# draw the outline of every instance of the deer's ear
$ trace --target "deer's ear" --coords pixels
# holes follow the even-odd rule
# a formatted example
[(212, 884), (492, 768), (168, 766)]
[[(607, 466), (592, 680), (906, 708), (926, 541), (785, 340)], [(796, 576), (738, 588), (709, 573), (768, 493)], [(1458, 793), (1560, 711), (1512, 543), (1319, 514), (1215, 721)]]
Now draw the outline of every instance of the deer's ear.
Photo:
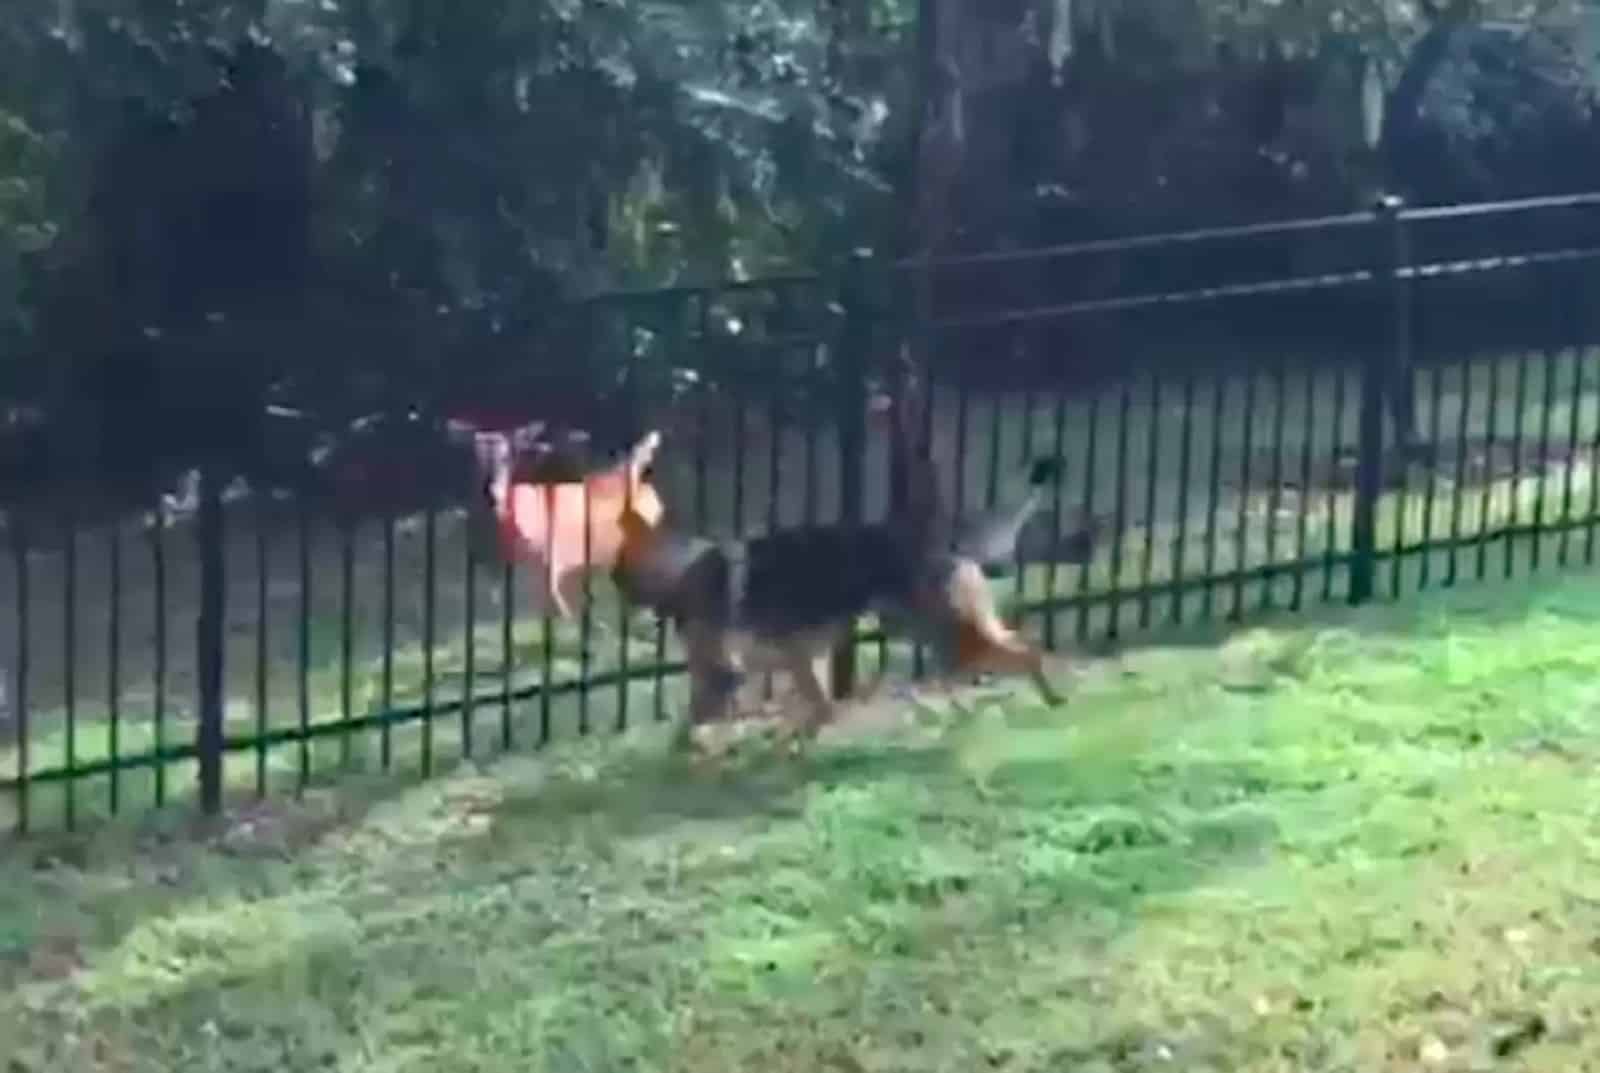
[(471, 438), (475, 453), (482, 463), (497, 464), (509, 462), (512, 451), (509, 441), (503, 433), (482, 431), (474, 431)]
[(662, 437), (659, 431), (652, 429), (633, 447), (630, 453), (630, 466), (635, 474), (641, 476), (652, 467), (655, 457), (660, 445)]
[(540, 439), (546, 428), (546, 423), (542, 420), (529, 423), (510, 430), (509, 441), (517, 450), (527, 450), (539, 443)]

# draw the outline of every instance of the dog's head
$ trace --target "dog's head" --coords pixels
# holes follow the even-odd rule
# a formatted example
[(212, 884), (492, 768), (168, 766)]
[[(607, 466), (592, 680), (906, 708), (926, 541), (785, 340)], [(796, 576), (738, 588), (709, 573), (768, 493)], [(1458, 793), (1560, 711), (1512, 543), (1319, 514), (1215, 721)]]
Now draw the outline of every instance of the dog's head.
[(652, 461), (662, 439), (659, 433), (652, 430), (631, 451), (625, 467), (628, 479), (627, 494), (618, 517), (621, 541), (612, 574), (614, 582), (630, 601), (678, 617), (682, 586), (691, 568), (708, 546), (707, 542), (676, 530), (667, 522), (665, 508), (650, 480)]
[(622, 468), (625, 480), (623, 501), (618, 519), (621, 540), (615, 572), (618, 582), (627, 592), (637, 590), (636, 582), (646, 573), (660, 539), (665, 509), (650, 480), (654, 459), (661, 440), (659, 431), (651, 430), (630, 450)]
[(662, 608), (675, 588), (681, 572), (671, 565), (667, 551), (668, 538), (661, 520), (660, 505), (656, 502), (656, 511), (648, 515), (638, 508), (638, 496), (631, 496), (624, 505), (619, 520), (621, 539), (612, 573), (613, 582), (631, 602), (644, 606)]

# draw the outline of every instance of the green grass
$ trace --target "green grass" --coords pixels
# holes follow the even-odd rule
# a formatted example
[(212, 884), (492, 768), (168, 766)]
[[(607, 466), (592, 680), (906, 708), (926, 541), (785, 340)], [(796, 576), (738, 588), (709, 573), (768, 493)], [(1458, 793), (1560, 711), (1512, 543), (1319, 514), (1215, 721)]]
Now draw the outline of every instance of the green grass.
[(887, 704), (868, 725), (842, 726), (805, 759), (782, 758), (754, 739), (714, 766), (669, 760), (658, 729), (465, 768), (422, 785), (380, 779), (242, 809), (198, 832), (176, 816), (7, 846), (0, 856), (0, 1050), (12, 1071), (91, 1070), (801, 1070), (1578, 1070), (1599, 1061), (1600, 935), (1600, 575), (1581, 574), (1512, 586), (1482, 587), (1319, 620), (1288, 619), (1077, 662), (1066, 711), (1041, 711), (1025, 694), (986, 689), (963, 715)]

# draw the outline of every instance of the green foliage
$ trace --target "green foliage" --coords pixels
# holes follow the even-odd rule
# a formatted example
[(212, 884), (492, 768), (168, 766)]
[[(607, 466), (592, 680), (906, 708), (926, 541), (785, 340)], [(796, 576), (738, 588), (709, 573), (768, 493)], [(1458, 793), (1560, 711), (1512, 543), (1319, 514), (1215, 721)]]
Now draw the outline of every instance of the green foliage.
[[(277, 55), (315, 139), (313, 248), (320, 302), (331, 310), (365, 308), (439, 355), (506, 324), (537, 319), (543, 303), (566, 293), (768, 272), (820, 263), (855, 245), (886, 243), (917, 120), (912, 40), (921, 4), (906, 0), (481, 0), (467, 5), (434, 0), (17, 0), (0, 11), (0, 318), (16, 332), (29, 324), (31, 259), (50, 269), (104, 255), (89, 204), (107, 181), (106, 148), (130, 132), (130, 115), (157, 116), (187, 131), (199, 103), (228, 85), (226, 57), (248, 41)], [(1144, 193), (1196, 162), (1163, 148), (1216, 137), (1187, 111), (1179, 75), (1215, 66), (1222, 45), (1245, 66), (1282, 56), (1324, 68), (1353, 56), (1379, 60), (1392, 87), (1417, 41), (1443, 17), (1572, 20), (1578, 0), (1495, 0), (1397, 5), (1384, 0), (1229, 0), (998, 0), (960, 14), (1030, 76), (1044, 57), (1070, 72), (1093, 42), (1106, 63), (1080, 88), (1083, 100), (1119, 101), (1135, 82), (1175, 107), (1136, 152), (1103, 152), (1084, 166), (1108, 172), (1078, 186)], [(1052, 158), (1036, 174), (991, 169), (983, 159), (979, 184), (1015, 201), (1031, 182), (1060, 184), (1076, 164)], [(1088, 106), (1050, 99), (1030, 80), (1011, 88), (1032, 96), (1045, 124), (1026, 140), (1060, 158), (1062, 115)], [(199, 145), (174, 158), (172, 184), (204, 188), (230, 150)], [(993, 83), (980, 56), (962, 73), (973, 85)], [(1132, 160), (1162, 175), (1128, 175)]]

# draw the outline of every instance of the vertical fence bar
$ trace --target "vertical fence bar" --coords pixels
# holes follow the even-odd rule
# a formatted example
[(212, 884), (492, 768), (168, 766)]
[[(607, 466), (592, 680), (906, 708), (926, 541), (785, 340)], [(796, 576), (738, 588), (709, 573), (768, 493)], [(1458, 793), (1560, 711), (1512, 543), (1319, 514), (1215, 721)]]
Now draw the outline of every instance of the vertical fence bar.
[(1001, 459), (1004, 448), (1003, 422), (1005, 395), (1001, 392), (993, 395), (991, 399), (987, 462), (985, 481), (985, 509), (992, 511), (998, 505), (1001, 476)]
[[(153, 594), (153, 637), (154, 655), (152, 671), (152, 693), (154, 709), (154, 751), (159, 757), (166, 747), (166, 670), (168, 617), (167, 613), (165, 531), (163, 513), (158, 509), (150, 532)], [(167, 763), (158, 759), (154, 769), (154, 804), (159, 807), (165, 804)]]
[[(925, 446), (931, 457), (933, 453), (935, 414), (938, 387), (934, 369), (931, 364), (922, 369), (924, 387), (923, 412), (918, 418), (920, 429), (920, 440), (911, 453)], [(927, 648), (920, 633), (914, 634), (912, 641), (912, 678), (920, 680), (924, 674)], [(936, 492), (943, 503), (944, 490), (941, 486)], [(909, 481), (909, 471), (898, 479)], [(900, 494), (904, 495), (911, 487), (908, 483)], [(902, 499), (896, 502), (903, 506), (906, 500)]]
[[(1031, 463), (1034, 453), (1034, 426), (1035, 394), (1031, 377), (1024, 384), (1022, 403), (1023, 408), (1019, 442), (1018, 465), (1031, 475)], [(1026, 610), (1026, 566), (1019, 547), (1014, 550), (1012, 565), (1016, 572), (1013, 598), (1021, 614)], [(1058, 471), (1054, 486), (1059, 487), (1062, 478)], [(1031, 485), (1023, 494), (1031, 494)], [(1001, 412), (997, 403), (997, 420)], [(1060, 456), (1058, 452), (1054, 457), (1059, 461)], [(1057, 528), (1052, 533), (1059, 533)]]
[(954, 460), (954, 485), (952, 509), (954, 515), (959, 516), (965, 512), (967, 487), (966, 470), (970, 424), (970, 403), (967, 369), (959, 364), (952, 373), (956, 394), (956, 416)]
[(1581, 293), (1576, 278), (1570, 278), (1561, 303), (1564, 324), (1562, 334), (1571, 351), (1571, 385), (1569, 403), (1568, 456), (1563, 488), (1562, 531), (1559, 547), (1561, 565), (1566, 565), (1570, 556), (1570, 540), (1574, 526), (1572, 514), (1575, 472), (1579, 457), (1579, 438), (1581, 434), (1580, 405), (1584, 395), (1583, 370), (1584, 341), (1580, 328), (1581, 321), (1576, 311)]
[[(703, 370), (695, 388), (696, 445), (693, 459), (695, 484), (694, 503), (694, 514), (697, 530), (704, 532), (709, 520), (708, 453), (711, 430), (711, 389)], [(695, 308), (696, 340), (701, 350), (705, 348), (710, 332), (710, 294), (702, 293)], [(775, 432), (774, 437), (773, 477), (772, 493), (775, 500), (778, 492), (777, 467), (777, 437)], [(781, 355), (778, 364), (783, 367)]]
[[(846, 526), (860, 526), (864, 521), (867, 386), (866, 381), (872, 330), (871, 314), (865, 299), (865, 277), (869, 269), (868, 251), (856, 249), (850, 257), (839, 300), (842, 317), (837, 336), (836, 378), (839, 456), (840, 520)], [(832, 695), (841, 699), (853, 693), (858, 678), (856, 626), (853, 622), (832, 655)]]
[(1600, 389), (1594, 394), (1594, 427), (1591, 433), (1589, 445), (1590, 465), (1590, 487), (1584, 545), (1584, 560), (1586, 565), (1592, 565), (1595, 559), (1596, 541), (1596, 523), (1600, 518)]
[(1462, 520), (1463, 493), (1468, 471), (1469, 440), (1472, 391), (1472, 370), (1470, 360), (1465, 359), (1460, 362), (1460, 387), (1458, 395), (1457, 436), (1458, 449), (1451, 498), (1449, 533), (1450, 552), (1446, 568), (1445, 587), (1453, 586), (1458, 578)]
[(422, 639), (422, 686), (421, 773), (424, 778), (431, 776), (433, 769), (435, 702), (435, 653), (437, 618), (437, 505), (431, 493), (423, 515), (424, 567)]
[(13, 675), (13, 699), (15, 715), (16, 772), (16, 827), (18, 834), (26, 834), (31, 826), (31, 741), (30, 726), (31, 594), (27, 533), (24, 527), (16, 526), (11, 529), (15, 575), (15, 617), (17, 628), (15, 643)]
[(63, 697), (65, 741), (64, 746), (64, 760), (69, 777), (64, 788), (64, 821), (69, 832), (76, 827), (77, 759), (77, 533), (73, 507), (69, 502), (63, 517), (63, 658), (64, 668)]
[(1567, 456), (1563, 479), (1560, 534), (1558, 542), (1557, 559), (1559, 568), (1568, 565), (1571, 532), (1574, 480), (1577, 461), (1580, 430), (1579, 414), (1583, 390), (1581, 371), (1581, 346), (1574, 344), (1571, 353), (1571, 385), (1568, 404)]
[[(552, 727), (554, 687), (555, 624), (550, 590), (545, 591), (542, 602), (541, 619), (541, 672), (539, 696), (539, 724), (538, 745), (542, 747), (549, 744), (552, 739)], [(542, 565), (543, 577), (539, 584), (541, 589), (553, 590), (554, 579), (547, 563)], [(554, 514), (553, 493), (546, 491), (546, 507), (547, 517)]]
[[(1416, 357), (1410, 234), (1401, 203), (1391, 198), (1384, 201), (1391, 231), (1387, 244), (1389, 252), (1388, 272), (1391, 315), (1391, 350), (1388, 383), (1399, 477), (1399, 485), (1394, 498), (1394, 533), (1390, 571), (1390, 591), (1393, 598), (1400, 597), (1404, 551), (1404, 533), (1411, 488), (1410, 477), (1417, 417), (1415, 403)], [(1383, 481), (1380, 474), (1380, 496)]]
[(339, 746), (341, 770), (349, 770), (353, 762), (353, 743), (351, 737), (351, 723), (354, 717), (354, 520), (342, 518), (339, 525), (340, 549), (339, 692), (339, 703), (342, 723)]
[(1249, 555), (1250, 510), (1253, 487), (1253, 467), (1255, 415), (1257, 388), (1257, 371), (1253, 363), (1247, 360), (1244, 381), (1244, 411), (1241, 427), (1243, 436), (1241, 448), (1239, 497), (1234, 545), (1233, 596), (1228, 618), (1232, 621), (1240, 621), (1244, 613), (1244, 594)]
[[(1100, 393), (1098, 385), (1091, 394), (1088, 406), (1085, 455), (1085, 481), (1084, 502), (1086, 511), (1093, 512), (1095, 499), (1098, 468), (1097, 455), (1100, 400)], [(1076, 640), (1081, 644), (1088, 635), (1090, 599), (1089, 587), (1091, 556), (1086, 556), (1079, 565), (1078, 590), (1078, 613), (1075, 632)], [(1113, 536), (1120, 542), (1121, 535), (1120, 530)]]
[(197, 680), (199, 689), (196, 740), (201, 808), (207, 815), (215, 815), (221, 811), (223, 793), (225, 596), (226, 592), (224, 529), (220, 474), (210, 467), (200, 473), (198, 535), (200, 566), (200, 606), (196, 621)]
[(255, 551), (256, 567), (255, 605), (256, 623), (254, 711), (256, 740), (254, 744), (255, 788), (258, 797), (265, 796), (267, 789), (267, 740), (270, 664), (269, 629), (269, 576), (270, 564), (267, 501), (264, 495), (257, 502), (255, 511), (256, 533)]
[[(706, 370), (701, 366), (694, 390), (695, 447), (692, 461), (694, 478), (694, 522), (697, 532), (706, 533), (710, 516), (708, 478), (711, 431), (711, 388)], [(700, 354), (706, 353), (713, 329), (712, 309), (713, 293), (707, 289), (692, 296), (696, 348)], [(776, 527), (779, 509), (781, 437), (774, 419), (772, 434), (769, 495), (769, 530)], [(741, 348), (734, 377), (740, 377), (750, 352)], [(769, 673), (763, 680), (764, 695), (770, 699), (772, 692), (772, 677)], [(775, 389), (771, 397), (772, 414), (777, 417), (779, 392)], [(658, 651), (658, 663), (665, 662), (664, 644)], [(779, 347), (777, 365), (783, 369), (782, 351)], [(674, 317), (675, 323), (682, 323), (682, 317)]]
[[(785, 424), (781, 402), (787, 371), (780, 352), (776, 365), (775, 375), (767, 380), (767, 405), (769, 432), (767, 533), (776, 532), (782, 523), (781, 496), (782, 444)], [(762, 692), (765, 700), (770, 701), (773, 696), (773, 675), (767, 673), (762, 675)], [(703, 464), (697, 455), (697, 485), (703, 487)], [(697, 522), (703, 526), (704, 514), (697, 514)], [(703, 445), (697, 449), (703, 451)]]
[(1441, 414), (1443, 402), (1442, 377), (1442, 363), (1434, 359), (1429, 368), (1430, 382), (1430, 410), (1428, 442), (1428, 471), (1426, 477), (1426, 491), (1421, 522), (1420, 543), (1419, 589), (1428, 588), (1432, 577), (1433, 537), (1433, 525), (1438, 486), (1439, 447), (1441, 432)]
[(1127, 520), (1127, 473), (1129, 429), (1132, 404), (1130, 379), (1125, 376), (1121, 380), (1118, 402), (1118, 423), (1117, 430), (1113, 511), (1115, 538), (1111, 548), (1110, 577), (1106, 638), (1113, 641), (1119, 637), (1122, 603), (1122, 580), (1124, 548)]
[(1286, 412), (1288, 392), (1286, 360), (1279, 356), (1274, 372), (1274, 421), (1272, 439), (1272, 458), (1266, 514), (1265, 556), (1267, 572), (1264, 576), (1259, 607), (1263, 610), (1274, 608), (1276, 601), (1278, 554), (1278, 532), (1284, 484), (1283, 473), (1283, 459), (1286, 431)]
[(396, 635), (395, 576), (395, 532), (396, 520), (391, 508), (386, 506), (382, 523), (382, 649), (380, 673), (380, 701), (384, 717), (379, 729), (380, 743), (380, 766), (386, 772), (391, 768), (393, 759), (393, 744), (392, 723), (389, 717), (394, 709), (394, 659)]
[(501, 727), (501, 744), (503, 750), (510, 750), (514, 743), (512, 712), (512, 687), (515, 653), (515, 615), (514, 562), (508, 556), (502, 565), (500, 580), (502, 591), (500, 633), (502, 659), (500, 697)]
[(478, 565), (475, 544), (469, 533), (464, 543), (463, 569), (464, 573), (464, 660), (460, 723), (463, 756), (468, 759), (474, 758), (474, 744), (476, 704), (476, 637)]
[[(593, 558), (593, 506), (588, 483), (582, 484), (582, 523), (583, 527), (581, 586), (583, 607), (579, 611), (578, 694), (578, 735), (586, 737), (591, 733), (591, 679), (593, 639), (593, 604), (590, 586)], [(554, 583), (559, 585), (562, 579), (554, 578)]]
[(1383, 413), (1385, 389), (1399, 390), (1398, 377), (1410, 375), (1410, 339), (1408, 290), (1401, 270), (1407, 260), (1406, 241), (1400, 198), (1386, 195), (1379, 201), (1374, 213), (1381, 241), (1380, 269), (1373, 274), (1390, 317), (1390, 347), (1373, 347), (1362, 367), (1357, 471), (1351, 534), (1352, 554), (1348, 600), (1352, 605), (1368, 602), (1374, 594), (1377, 551), (1377, 506), (1382, 490), (1384, 463)]
[(1211, 460), (1208, 485), (1207, 514), (1203, 539), (1203, 569), (1204, 585), (1202, 597), (1201, 618), (1208, 620), (1213, 616), (1215, 604), (1217, 547), (1218, 543), (1218, 517), (1220, 509), (1222, 456), (1227, 377), (1219, 370), (1213, 370), (1211, 426)]
[(733, 460), (735, 471), (732, 490), (731, 521), (731, 536), (735, 539), (743, 539), (748, 536), (746, 495), (747, 491), (747, 477), (746, 456), (748, 448), (748, 428), (750, 400), (743, 369), (734, 371), (731, 394), (733, 406), (732, 423)]
[[(1057, 643), (1057, 600), (1058, 556), (1051, 555), (1046, 566), (1045, 598), (1049, 607), (1043, 627), (1045, 648), (1055, 650)], [(1063, 384), (1057, 382), (1054, 394), (1053, 419), (1053, 453), (1055, 458), (1065, 461), (1066, 442), (1067, 393)], [(1066, 482), (1065, 464), (1052, 488), (1051, 505), (1051, 533), (1053, 539), (1060, 539), (1063, 502)], [(1085, 516), (1083, 523), (1088, 526), (1089, 520)]]
[[(1401, 440), (1397, 434), (1389, 463), (1394, 469), (1394, 476), (1385, 475), (1393, 491), (1393, 511), (1390, 543), (1389, 572), (1389, 593), (1391, 599), (1399, 599), (1402, 592), (1403, 567), (1405, 558), (1405, 530), (1408, 512), (1412, 497), (1411, 470), (1411, 455), (1402, 449), (1409, 445), (1409, 441)], [(1392, 372), (1391, 376), (1415, 376), (1413, 372)]]
[[(652, 613), (653, 628), (652, 633), (653, 646), (652, 655), (653, 663), (652, 684), (652, 716), (655, 722), (659, 723), (666, 720), (668, 716), (665, 705), (665, 674), (667, 625), (665, 617), (659, 611)], [(743, 433), (743, 416), (741, 411), (740, 433)], [(739, 463), (742, 472), (743, 461), (741, 456)]]
[(1170, 572), (1172, 588), (1170, 618), (1174, 625), (1182, 624), (1184, 615), (1188, 528), (1188, 516), (1190, 508), (1190, 486), (1192, 455), (1193, 417), (1196, 377), (1193, 368), (1185, 370), (1182, 393), (1180, 429), (1180, 445), (1176, 510), (1176, 529), (1172, 545)]
[(1334, 398), (1332, 420), (1330, 426), (1330, 456), (1333, 460), (1325, 496), (1324, 552), (1322, 600), (1326, 603), (1333, 600), (1333, 584), (1336, 562), (1341, 556), (1337, 548), (1339, 491), (1340, 482), (1337, 478), (1338, 460), (1343, 456), (1345, 415), (1347, 388), (1347, 371), (1341, 363), (1335, 366)]
[(108, 582), (110, 609), (107, 638), (107, 675), (108, 757), (112, 766), (109, 775), (109, 809), (112, 815), (118, 814), (120, 807), (121, 748), (120, 742), (121, 716), (122, 551), (120, 525), (114, 519), (109, 528), (108, 565)]
[(820, 503), (818, 443), (818, 416), (813, 408), (819, 371), (808, 361), (803, 392), (806, 400), (806, 411), (804, 421), (804, 480), (803, 491), (804, 509), (803, 516), (805, 525), (810, 526), (820, 522)]
[(1351, 522), (1351, 553), (1347, 599), (1353, 606), (1369, 601), (1374, 594), (1376, 565), (1376, 505), (1381, 492), (1383, 460), (1382, 378), (1385, 371), (1380, 367), (1381, 357), (1368, 357), (1361, 370), (1358, 436), (1358, 454)]
[(1303, 605), (1309, 546), (1308, 531), (1312, 500), (1313, 474), (1313, 448), (1315, 441), (1315, 429), (1317, 369), (1312, 364), (1304, 372), (1303, 416), (1300, 423), (1301, 451), (1296, 526), (1296, 561), (1289, 606), (1292, 611), (1299, 611)]
[(1529, 564), (1530, 570), (1537, 570), (1541, 567), (1545, 520), (1546, 493), (1552, 412), (1556, 402), (1554, 392), (1559, 351), (1559, 345), (1553, 339), (1545, 348), (1541, 369), (1542, 395), (1537, 471), (1538, 472), (1532, 521), (1533, 537)]
[(1520, 351), (1517, 358), (1512, 421), (1512, 472), (1507, 520), (1504, 529), (1502, 575), (1509, 580), (1514, 573), (1516, 531), (1521, 517), (1520, 501), (1524, 475), (1524, 424), (1527, 399), (1529, 355), (1527, 351)]
[(1489, 523), (1493, 505), (1492, 495), (1496, 469), (1496, 451), (1499, 445), (1496, 437), (1499, 413), (1499, 356), (1492, 356), (1489, 361), (1489, 379), (1487, 397), (1487, 417), (1485, 435), (1485, 462), (1479, 509), (1478, 530), (1476, 534), (1476, 579), (1482, 582), (1487, 572), (1488, 542), (1490, 538)]
[(311, 776), (311, 738), (312, 702), (310, 690), (312, 593), (311, 534), (310, 507), (306, 499), (300, 498), (297, 503), (296, 516), (297, 569), (298, 579), (298, 611), (296, 627), (297, 660), (296, 665), (298, 719), (297, 736), (298, 770), (296, 793), (301, 795), (308, 786)]
[(1138, 626), (1141, 631), (1150, 627), (1153, 598), (1152, 585), (1156, 536), (1157, 493), (1160, 474), (1160, 430), (1162, 422), (1162, 389), (1159, 368), (1152, 368), (1150, 379), (1145, 476), (1146, 483), (1143, 520), (1145, 535), (1140, 572), (1140, 595), (1138, 609)]
[(630, 605), (626, 599), (619, 599), (617, 605), (617, 619), (616, 626), (618, 635), (617, 668), (619, 686), (613, 731), (619, 734), (625, 732), (629, 725), (632, 681), (631, 664), (631, 618)]

